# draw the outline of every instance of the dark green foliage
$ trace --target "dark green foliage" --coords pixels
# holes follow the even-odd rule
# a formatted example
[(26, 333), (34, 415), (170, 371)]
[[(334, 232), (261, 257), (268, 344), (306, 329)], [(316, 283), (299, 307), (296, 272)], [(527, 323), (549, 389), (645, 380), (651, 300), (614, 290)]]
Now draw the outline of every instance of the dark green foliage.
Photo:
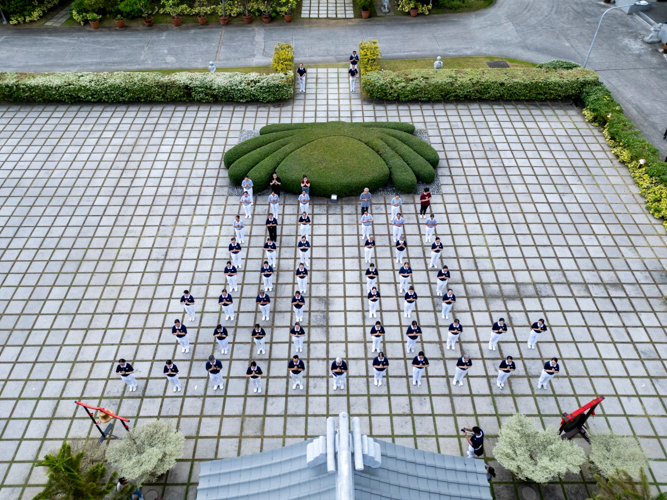
[(413, 124), (402, 122), (368, 122), (366, 123), (359, 123), (359, 126), (365, 127), (380, 128), (385, 128), (392, 129), (408, 133), (409, 134), (414, 134), (415, 128)]
[(376, 151), (388, 166), (391, 173), (391, 178), (394, 185), (399, 191), (407, 192), (411, 192), (415, 190), (417, 182), (417, 178), (408, 164), (392, 149), (380, 138), (373, 138), (368, 141), (368, 145)]
[(439, 161), (439, 156), (433, 147), (413, 135), (404, 133), (399, 131), (389, 130), (382, 131), (385, 135), (389, 135), (402, 142), (413, 150), (429, 162), (433, 168), (437, 168)]
[(590, 500), (667, 500), (667, 493), (664, 492), (656, 495), (652, 493), (648, 478), (643, 468), (640, 468), (640, 482), (635, 481), (625, 470), (618, 470), (607, 479), (596, 474), (595, 478), (597, 482), (596, 490)]
[(283, 131), (255, 137), (242, 142), (229, 150), (224, 155), (223, 160), (226, 167), (229, 168), (238, 160), (242, 157), (260, 148), (277, 140), (293, 135), (293, 133), (288, 131)]
[(381, 139), (394, 151), (395, 151), (412, 170), (417, 179), (421, 182), (429, 183), (434, 181), (435, 177), (435, 170), (429, 163), (429, 162), (404, 143), (390, 135), (386, 134), (382, 134)]
[(601, 126), (605, 126), (610, 115), (616, 113), (623, 114), (623, 110), (619, 103), (616, 102), (611, 93), (604, 84), (600, 83), (587, 85), (583, 88), (580, 96), (584, 101), (586, 112), (592, 114), (586, 118), (591, 119)]
[(437, 5), (442, 8), (446, 8), (450, 9), (455, 10), (461, 9), (471, 4), (471, 0), (438, 0)]
[[(288, 137), (270, 142), (247, 153), (232, 164), (229, 168), (229, 179), (234, 184), (240, 184), (246, 175), (267, 157), (271, 155), (290, 142), (292, 138)], [(255, 189), (261, 190), (259, 186), (255, 186)], [(244, 141), (244, 143), (250, 141)]]
[(303, 123), (281, 123), (277, 124), (266, 125), (262, 128), (260, 133), (263, 135), (276, 132), (280, 132), (290, 130), (297, 130), (307, 128), (309, 124)]
[(125, 0), (119, 4), (118, 9), (122, 14), (124, 18), (130, 19), (142, 17), (144, 13), (144, 9), (141, 8), (143, 4), (141, 0)]
[(575, 69), (580, 67), (580, 65), (569, 61), (559, 60), (552, 60), (547, 62), (538, 64), (534, 68), (541, 69), (559, 69), (568, 70)]

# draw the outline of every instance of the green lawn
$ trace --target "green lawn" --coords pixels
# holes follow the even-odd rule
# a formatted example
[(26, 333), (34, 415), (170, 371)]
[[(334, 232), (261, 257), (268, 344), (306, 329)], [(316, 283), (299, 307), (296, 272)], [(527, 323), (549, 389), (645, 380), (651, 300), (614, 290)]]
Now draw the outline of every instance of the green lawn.
[[(486, 62), (502, 60), (506, 61), (512, 68), (533, 68), (536, 64), (520, 60), (491, 56), (475, 56), (473, 57), (446, 57), (442, 58), (443, 68), (450, 69), (479, 68), (488, 68)], [(426, 59), (403, 59), (399, 60), (381, 59), (379, 63), (381, 68), (387, 71), (399, 71), (417, 69), (433, 69), (434, 58)]]
[[(216, 72), (232, 72), (249, 73), (270, 74), (274, 72), (271, 67), (244, 67), (226, 68), (218, 67)], [(179, 69), (157, 70), (135, 70), (130, 72), (153, 72), (168, 75), (183, 72), (197, 73), (202, 72), (208, 72), (208, 68), (199, 68), (195, 69)]]

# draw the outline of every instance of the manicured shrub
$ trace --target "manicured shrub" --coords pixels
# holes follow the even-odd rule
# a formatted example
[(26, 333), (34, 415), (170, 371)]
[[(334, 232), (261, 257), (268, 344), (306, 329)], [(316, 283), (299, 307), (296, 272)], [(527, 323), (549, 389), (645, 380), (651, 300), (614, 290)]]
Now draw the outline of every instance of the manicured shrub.
[(360, 42), (359, 47), (359, 65), (360, 74), (363, 75), (372, 72), (376, 72), (380, 70), (378, 61), (380, 60), (381, 56), (379, 46), (377, 40), (368, 40)]
[(233, 73), (190, 73), (186, 72), (164, 75), (158, 73), (126, 72), (110, 72), (106, 73), (44, 73), (38, 74), (0, 73), (0, 101), (33, 102), (107, 102), (111, 103), (144, 102), (194, 101), (207, 102), (224, 101), (245, 102), (251, 101), (268, 102), (287, 99), (293, 96), (293, 75), (273, 74), (268, 75)]
[(57, 4), (60, 0), (47, 0), (43, 1), (35, 0), (4, 0), (0, 3), (0, 7), (4, 11), (5, 17), (9, 17), (9, 23), (13, 25), (21, 24), (38, 20), (51, 8)]
[(414, 100), (434, 101), (440, 100), (541, 100), (580, 97), (583, 88), (587, 85), (598, 82), (598, 75), (593, 71), (585, 69), (563, 70), (541, 70), (531, 69), (462, 69), (416, 70), (401, 72), (393, 72), (389, 71), (366, 73), (362, 75), (362, 87), (365, 94), (373, 99), (409, 101)]
[(433, 168), (437, 168), (439, 161), (439, 156), (433, 147), (411, 134), (404, 133), (400, 131), (390, 130), (386, 130), (382, 132), (386, 135), (389, 135), (402, 142), (416, 152), (430, 163)]
[(292, 74), (294, 71), (294, 50), (291, 44), (285, 43), (280, 43), (275, 46), (271, 65), (274, 72), (284, 74), (288, 73)]
[(411, 169), (417, 179), (422, 182), (429, 183), (434, 181), (435, 177), (435, 170), (429, 163), (429, 162), (412, 149), (402, 142), (388, 134), (382, 134), (382, 141), (398, 154)]
[(365, 127), (380, 128), (384, 128), (396, 130), (410, 134), (414, 134), (415, 128), (413, 124), (402, 122), (364, 122), (359, 124), (359, 126)]
[[(293, 139), (287, 137), (269, 143), (246, 154), (229, 166), (229, 179), (234, 184), (240, 184), (246, 175), (265, 159), (289, 143)], [(256, 189), (261, 190), (259, 186), (256, 186)]]
[(406, 162), (393, 150), (389, 146), (383, 139), (384, 135), (383, 137), (373, 138), (367, 143), (383, 160), (389, 168), (392, 181), (397, 189), (404, 192), (412, 192), (416, 187), (417, 179), (414, 173)]
[(290, 130), (295, 130), (307, 128), (311, 124), (305, 123), (280, 123), (276, 124), (265, 125), (262, 129), (262, 135), (276, 132), (280, 132)]
[(534, 67), (540, 69), (561, 69), (568, 70), (578, 68), (581, 66), (579, 64), (568, 61), (560, 60), (552, 60), (547, 62), (538, 64)]
[(589, 456), (589, 460), (603, 477), (611, 477), (617, 469), (624, 469), (629, 475), (635, 478), (639, 478), (641, 470), (648, 467), (648, 460), (644, 451), (634, 437), (626, 436), (620, 436), (612, 432), (611, 433), (591, 434), (591, 450)]

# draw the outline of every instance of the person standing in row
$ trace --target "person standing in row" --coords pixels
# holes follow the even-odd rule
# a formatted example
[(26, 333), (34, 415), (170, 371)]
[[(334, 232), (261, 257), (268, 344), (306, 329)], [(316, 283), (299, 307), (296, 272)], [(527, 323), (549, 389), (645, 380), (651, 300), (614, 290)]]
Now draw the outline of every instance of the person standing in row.
[(194, 307), (195, 301), (194, 297), (190, 294), (188, 290), (184, 290), (183, 294), (180, 300), (180, 303), (183, 304), (185, 310), (189, 318), (190, 323), (195, 321), (195, 309)]
[(264, 249), (266, 253), (267, 260), (270, 266), (277, 268), (277, 246), (275, 242), (269, 237), (264, 245)]
[(442, 319), (448, 319), (448, 316), (452, 309), (456, 301), (456, 297), (453, 293), (452, 289), (449, 289), (447, 294), (443, 295), (442, 304)]
[(331, 365), (331, 372), (334, 380), (333, 389), (334, 391), (338, 389), (345, 390), (345, 383), (346, 375), (348, 368), (346, 362), (342, 360), (339, 356)]
[(426, 229), (425, 238), (425, 242), (430, 242), (433, 236), (434, 236), (435, 230), (437, 226), (437, 221), (435, 218), (434, 214), (430, 214), (429, 218), (427, 218), (425, 223)]
[(507, 324), (506, 326), (504, 318), (500, 318), (492, 327), (492, 331), (489, 342), (489, 350), (496, 350), (496, 347), (499, 341), (502, 337), (503, 333), (507, 332)]
[(371, 236), (372, 224), (374, 220), (373, 216), (368, 213), (368, 211), (364, 211), (363, 215), (361, 216), (360, 221), (362, 233), (362, 238), (370, 238)]
[(404, 317), (410, 318), (413, 311), (414, 311), (418, 297), (415, 291), (413, 286), (410, 286), (407, 292), (404, 297)]
[(297, 321), (294, 326), (290, 331), (290, 335), (293, 340), (295, 348), (295, 352), (303, 352), (303, 344), (305, 336), (305, 330), (300, 326), (300, 322)]
[(214, 337), (221, 349), (221, 354), (228, 354), (228, 333), (227, 329), (220, 324), (219, 323), (213, 333)]
[(265, 343), (266, 331), (258, 324), (256, 323), (251, 335), (257, 348), (257, 354), (265, 354)]
[(540, 318), (538, 321), (533, 323), (531, 328), (531, 332), (528, 339), (527, 344), (529, 349), (535, 349), (535, 346), (540, 337), (542, 333), (547, 331), (547, 327), (545, 323), (544, 319)]
[(429, 265), (429, 269), (432, 268), (436, 268), (443, 250), (443, 245), (441, 242), (439, 237), (436, 237), (435, 241), (431, 247), (431, 260)]
[(277, 241), (277, 227), (278, 221), (276, 215), (275, 217), (273, 212), (269, 213), (265, 223), (270, 239), (275, 242)]
[(458, 341), (459, 337), (463, 330), (462, 326), (459, 321), (459, 320), (455, 318), (453, 323), (449, 325), (448, 335), (446, 348), (449, 349), (455, 350), (456, 342)]
[(179, 319), (176, 319), (172, 328), (172, 334), (176, 337), (178, 342), (182, 348), (182, 353), (189, 353), (189, 338), (186, 326), (183, 324), (181, 324)]
[(305, 91), (306, 75), (307, 71), (303, 64), (301, 62), (297, 71), (299, 86), (299, 92), (304, 93)]
[(544, 388), (545, 389), (547, 388), (547, 384), (559, 373), (559, 368), (558, 359), (554, 356), (551, 360), (546, 362), (538, 382), (538, 389)]
[(305, 304), (305, 300), (299, 291), (296, 291), (294, 296), (293, 296), (291, 304), (292, 304), (295, 316), (295, 320), (298, 322), (303, 321), (303, 311)]
[(442, 297), (448, 284), (448, 280), (450, 279), (450, 273), (447, 266), (443, 264), (442, 270), (438, 271), (437, 278), (437, 295)]
[(301, 187), (302, 191), (305, 191), (309, 196), (310, 186), (311, 184), (309, 179), (308, 179), (306, 175), (303, 175), (303, 177), (301, 181)]
[[(282, 195), (281, 194), (281, 180), (278, 176), (276, 172), (273, 172), (269, 186), (269, 189), (278, 196)], [(279, 212), (275, 211), (274, 212), (277, 218)]]
[(241, 256), (242, 249), (241, 245), (237, 241), (235, 237), (233, 237), (229, 246), (229, 250), (231, 258), (233, 264), (237, 269), (241, 269), (242, 259), (242, 254)]
[(400, 283), (399, 288), (399, 293), (403, 293), (403, 292), (408, 290), (410, 286), (410, 282), (412, 277), (413, 272), (408, 262), (405, 262), (403, 266), (399, 270), (399, 279)]
[(376, 287), (379, 274), (373, 263), (371, 263), (369, 268), (367, 269), (365, 274), (367, 282), (367, 292), (370, 293), (373, 287)]
[(307, 288), (308, 275), (308, 271), (305, 267), (304, 263), (300, 263), (295, 273), (296, 274), (298, 286), (301, 293), (305, 293)]
[(310, 198), (309, 196), (304, 189), (302, 192), (298, 199), (300, 206), (300, 210), (308, 215)]
[(421, 379), (429, 365), (429, 361), (425, 356), (423, 351), (420, 351), (417, 356), (413, 359), (412, 363), (413, 371), (413, 377), (412, 384), (414, 385), (421, 386)]
[(463, 386), (463, 379), (468, 372), (469, 368), (472, 366), (472, 362), (468, 354), (464, 353), (462, 357), (457, 360), (455, 371), (455, 376), (452, 381), (452, 385), (457, 386), (455, 385)]
[(424, 192), (420, 196), (420, 218), (426, 218), (426, 213), (430, 205), (430, 201), (432, 197), (431, 193), (429, 188), (424, 188)]
[(228, 294), (226, 289), (223, 289), (221, 294), (219, 297), (219, 304), (222, 308), (222, 309), (225, 314), (225, 319), (234, 321), (233, 298), (229, 292)]
[(385, 330), (380, 321), (376, 321), (375, 325), (371, 327), (370, 332), (372, 339), (372, 352), (379, 352), (381, 348), (382, 340), (385, 334)]
[(269, 212), (273, 214), (277, 217), (279, 213), (279, 203), (280, 199), (278, 194), (274, 191), (272, 191), (272, 193), (268, 196)]
[(303, 388), (303, 373), (305, 370), (305, 365), (303, 361), (304, 360), (300, 360), (298, 355), (294, 355), (288, 363), (288, 370), (290, 374), (293, 384), (292, 389), (296, 389), (297, 384), (302, 391)]
[(392, 220), (393, 230), (393, 242), (397, 241), (402, 236), (403, 232), (403, 227), (405, 223), (405, 219), (403, 219), (402, 214), (398, 213)]
[(243, 190), (248, 193), (248, 195), (252, 201), (253, 198), (253, 190), (254, 184), (252, 180), (250, 179), (248, 175), (247, 174), (241, 184)]
[(370, 208), (372, 197), (370, 192), (368, 188), (364, 188), (364, 190), (360, 196), (361, 208), (361, 215), (362, 215), (366, 212), (370, 212)]
[(237, 240), (244, 244), (244, 231), (245, 225), (243, 221), (241, 221), (240, 216), (237, 215), (233, 224), (233, 226)]
[(233, 266), (231, 261), (227, 261), (227, 264), (223, 271), (226, 278), (231, 291), (238, 291), (237, 275), (238, 273), (237, 269)]
[(507, 356), (506, 360), (501, 361), (499, 368), (497, 382), (497, 387), (503, 390), (506, 380), (508, 379), (512, 372), (516, 370), (516, 366), (514, 362), (512, 356)]
[(414, 352), (416, 343), (419, 338), (422, 334), (422, 330), (416, 321), (412, 321), (411, 325), (407, 326), (406, 335), (407, 339), (406, 349), (408, 353)]
[(260, 269), (260, 275), (262, 276), (264, 289), (266, 291), (271, 291), (273, 287), (272, 278), (274, 271), (272, 266), (270, 266), (268, 261), (264, 261), (263, 265)]
[(389, 363), (383, 352), (379, 352), (377, 357), (373, 360), (374, 376), (374, 383), (377, 387), (382, 385), (382, 380), (389, 365)]
[(168, 381), (172, 386), (174, 392), (181, 391), (181, 386), (178, 375), (179, 371), (177, 366), (171, 362), (173, 360), (167, 360), (163, 369), (163, 374), (165, 374)]
[(365, 245), (365, 262), (369, 263), (372, 259), (375, 243), (373, 236), (369, 236), (367, 240), (366, 238)]
[(240, 198), (240, 202), (244, 210), (245, 214), (245, 218), (252, 218), (252, 209), (253, 201), (252, 199), (246, 191)]
[(402, 263), (406, 252), (407, 244), (404, 237), (402, 235), (396, 243), (396, 263)]
[(306, 212), (302, 212), (302, 213), (298, 220), (300, 228), (300, 236), (308, 238), (309, 234), (309, 230), (311, 222), (311, 220), (309, 216)]
[(257, 365), (255, 361), (252, 361), (246, 372), (246, 377), (250, 378), (253, 386), (253, 393), (261, 393), (262, 388), (261, 385), (261, 378), (263, 374), (261, 368)]
[(350, 63), (351, 67), (353, 65), (358, 66), (359, 64), (359, 57), (355, 51), (354, 50), (349, 58)]
[(136, 391), (137, 386), (137, 382), (134, 375), (134, 370), (131, 364), (121, 357), (118, 361), (118, 364), (116, 368), (116, 373), (121, 375), (121, 379), (128, 387), (130, 392)]
[(259, 306), (260, 310), (262, 313), (262, 319), (268, 321), (270, 313), (270, 296), (263, 291), (256, 297), (256, 302)]
[(218, 388), (223, 389), (223, 383), (221, 371), (223, 367), (222, 362), (216, 359), (214, 355), (210, 355), (205, 365), (210, 379), (213, 384), (213, 391), (217, 390)]
[(373, 286), (371, 290), (368, 294), (369, 308), (369, 318), (377, 317), (377, 313), (379, 306), (379, 301), (381, 297), (377, 287)]
[(311, 245), (304, 235), (302, 236), (300, 241), (297, 246), (300, 254), (300, 262), (305, 264), (307, 266), (309, 265), (310, 251)]
[(350, 80), (350, 92), (352, 93), (356, 92), (355, 87), (358, 71), (355, 65), (353, 65), (349, 68), (348, 72)]
[(402, 208), (402, 200), (399, 195), (400, 194), (395, 194), (395, 196), (391, 201), (391, 215), (392, 219), (395, 218)]

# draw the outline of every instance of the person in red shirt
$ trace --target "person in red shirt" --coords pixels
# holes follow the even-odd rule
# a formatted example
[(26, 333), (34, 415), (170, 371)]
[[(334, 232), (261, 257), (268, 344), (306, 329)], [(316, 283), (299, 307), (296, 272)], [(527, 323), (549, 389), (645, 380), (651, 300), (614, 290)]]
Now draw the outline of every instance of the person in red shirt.
[(421, 203), (420, 212), (420, 218), (426, 218), (426, 213), (430, 205), (430, 201), (432, 197), (429, 188), (424, 188), (424, 192), (420, 196), (420, 205)]

